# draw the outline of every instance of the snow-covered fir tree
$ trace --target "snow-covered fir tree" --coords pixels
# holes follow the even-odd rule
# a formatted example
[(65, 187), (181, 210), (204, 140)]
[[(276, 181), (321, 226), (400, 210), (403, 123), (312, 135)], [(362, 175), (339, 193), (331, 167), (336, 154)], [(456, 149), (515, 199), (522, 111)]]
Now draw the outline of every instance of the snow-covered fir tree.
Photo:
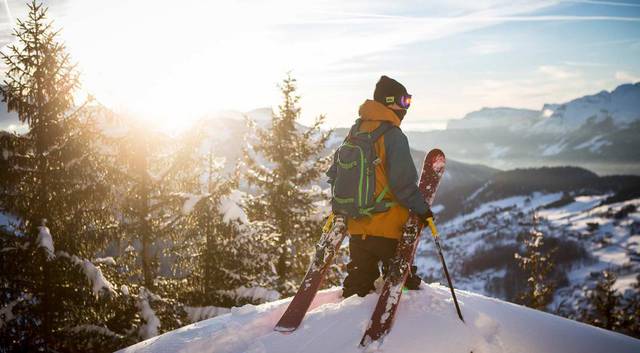
[[(191, 140), (202, 141), (195, 155), (182, 157), (186, 159), (190, 158), (191, 172), (190, 178), (195, 182), (184, 185), (188, 192), (183, 193), (184, 203), (181, 211), (184, 216), (175, 226), (179, 228), (171, 248), (176, 260), (174, 268), (176, 278), (184, 278), (189, 285), (181, 285), (180, 298), (192, 305), (198, 305), (229, 307), (249, 302), (258, 303), (274, 297), (266, 298), (251, 294), (247, 296), (251, 288), (266, 288), (274, 286), (275, 273), (270, 265), (274, 257), (267, 251), (273, 242), (273, 229), (267, 222), (251, 222), (242, 208), (242, 194), (238, 189), (237, 175), (227, 176), (222, 174), (222, 162), (216, 157), (213, 143), (193, 133)], [(200, 131), (196, 126), (194, 132)]]
[(284, 294), (290, 294), (295, 290), (306, 269), (313, 246), (320, 234), (321, 224), (314, 201), (321, 197), (320, 188), (314, 185), (327, 167), (327, 159), (320, 156), (331, 133), (322, 131), (321, 126), (325, 117), (320, 115), (308, 129), (298, 125), (301, 110), (298, 105), (300, 97), (296, 93), (296, 80), (289, 75), (280, 84), (283, 99), (277, 113), (272, 114), (270, 125), (266, 128), (258, 128), (254, 139), (249, 138), (244, 157), (247, 169), (245, 175), (247, 183), (254, 188), (248, 200), (247, 210), (250, 218), (269, 222), (275, 229), (278, 236), (274, 250), (278, 257), (275, 267), (279, 278), (278, 290)]
[(165, 268), (164, 275), (168, 274), (166, 254), (171, 249), (171, 239), (177, 237), (178, 230), (176, 226), (183, 216), (181, 210), (184, 202), (183, 191), (195, 187), (192, 180), (188, 180), (192, 166), (188, 157), (194, 154), (195, 144), (186, 138), (172, 138), (160, 132), (147, 128), (145, 122), (133, 118), (120, 120), (126, 126), (123, 133), (111, 137), (109, 144), (115, 151), (111, 155), (109, 175), (117, 200), (119, 220), (119, 237), (123, 240), (119, 247), (120, 252), (131, 245), (139, 252), (142, 277), (136, 279), (148, 289), (154, 290), (164, 260)]
[[(72, 351), (71, 345), (83, 345), (87, 351), (93, 344), (113, 348), (121, 345), (123, 337), (102, 326), (114, 316), (107, 303), (118, 295), (98, 267), (89, 260), (113, 239), (107, 229), (113, 222), (106, 206), (109, 202), (108, 186), (104, 182), (104, 163), (94, 144), (97, 137), (93, 118), (85, 104), (77, 105), (73, 96), (79, 84), (77, 71), (47, 16), (47, 9), (34, 1), (28, 4), (29, 12), (26, 21), (18, 20), (14, 35), (17, 41), (1, 54), (7, 67), (5, 83), (0, 90), (9, 110), (16, 112), (20, 120), (29, 126), (25, 134), (3, 135), (3, 145), (9, 153), (3, 153), (3, 176), (0, 180), (0, 211), (15, 216), (15, 226), (2, 232), (0, 242), (0, 284), (3, 288), (0, 304), (4, 313), (0, 330), (1, 346), (9, 351)], [(76, 342), (68, 338), (79, 336), (86, 337)]]
[(89, 255), (110, 241), (99, 232), (110, 222), (104, 207), (108, 202), (108, 187), (104, 181), (104, 161), (92, 142), (98, 137), (94, 120), (86, 103), (78, 105), (74, 102), (74, 94), (79, 86), (78, 74), (63, 44), (58, 41), (56, 32), (47, 18), (47, 10), (33, 1), (29, 6), (28, 20), (19, 20), (14, 35), (18, 41), (1, 54), (7, 67), (6, 78), (0, 90), (9, 110), (17, 113), (20, 120), (28, 125), (28, 133), (7, 136), (6, 141), (11, 152), (5, 159), (7, 169), (0, 183), (3, 193), (0, 205), (4, 210), (19, 217), (22, 221), (18, 229), (28, 235), (36, 236), (39, 227), (45, 224), (57, 235), (56, 243), (59, 248), (80, 255)]

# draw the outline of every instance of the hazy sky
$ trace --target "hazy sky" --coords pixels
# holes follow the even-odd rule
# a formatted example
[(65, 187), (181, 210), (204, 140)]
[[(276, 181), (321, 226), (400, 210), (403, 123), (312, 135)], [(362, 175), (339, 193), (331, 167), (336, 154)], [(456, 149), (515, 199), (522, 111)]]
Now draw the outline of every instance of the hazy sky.
[[(177, 126), (206, 113), (222, 110), (246, 110), (279, 104), (279, 94), (276, 85), (289, 69), (298, 80), (304, 123), (324, 112), (330, 126), (348, 126), (356, 116), (358, 106), (372, 95), (374, 84), (382, 73), (402, 81), (414, 96), (413, 105), (404, 123), (414, 128), (442, 127), (444, 122), (485, 106), (507, 106), (539, 109), (543, 103), (560, 102), (640, 79), (640, 1), (416, 1), (258, 1), (67, 0), (46, 2), (74, 59), (79, 62), (85, 87), (101, 101), (117, 110), (141, 114)], [(11, 27), (17, 17), (24, 17), (26, 8), (23, 1), (8, 1), (0, 10), (0, 45), (9, 44)]]

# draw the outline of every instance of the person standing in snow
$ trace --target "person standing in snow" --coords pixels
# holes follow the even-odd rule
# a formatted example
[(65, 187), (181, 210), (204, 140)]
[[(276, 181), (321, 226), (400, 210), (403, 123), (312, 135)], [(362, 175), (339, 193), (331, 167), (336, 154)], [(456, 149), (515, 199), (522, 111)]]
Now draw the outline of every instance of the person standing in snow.
[[(375, 289), (374, 282), (380, 276), (379, 263), (382, 262), (383, 274), (387, 273), (399, 240), (403, 233), (403, 228), (411, 213), (415, 213), (424, 221), (433, 214), (417, 186), (418, 176), (411, 154), (407, 138), (399, 127), (410, 105), (411, 97), (404, 86), (395, 80), (383, 75), (376, 84), (373, 100), (366, 100), (359, 108), (359, 118), (351, 129), (348, 136), (334, 155), (334, 161), (327, 173), (332, 189), (332, 199), (333, 213), (347, 216), (347, 228), (350, 235), (349, 246), (351, 259), (347, 267), (348, 274), (343, 284), (343, 298), (355, 295), (364, 296)], [(416, 275), (416, 267), (412, 265), (412, 271), (405, 284), (408, 289), (418, 289), (421, 281), (420, 277)], [(370, 140), (371, 152), (367, 154), (366, 145), (355, 146), (354, 138), (362, 140), (363, 135)], [(361, 153), (348, 163), (349, 149)], [(359, 180), (357, 174), (349, 180), (348, 173), (360, 168)], [(352, 191), (351, 197), (339, 197), (346, 192)], [(376, 180), (371, 180), (374, 186), (371, 191), (368, 175)], [(370, 198), (365, 197), (368, 192), (372, 193)], [(367, 155), (370, 155), (371, 162), (367, 162)], [(358, 158), (362, 161), (363, 166), (358, 164)], [(369, 207), (361, 207), (365, 202)]]

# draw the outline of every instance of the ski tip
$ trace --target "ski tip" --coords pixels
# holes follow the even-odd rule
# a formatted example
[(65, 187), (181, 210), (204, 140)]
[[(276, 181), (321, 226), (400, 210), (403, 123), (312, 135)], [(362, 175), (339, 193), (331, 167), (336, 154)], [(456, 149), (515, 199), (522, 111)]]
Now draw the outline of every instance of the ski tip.
[(441, 149), (435, 148), (428, 152), (428, 155), (435, 156), (443, 156), (445, 155), (443, 151)]
[(296, 327), (274, 326), (274, 331), (280, 332), (283, 333), (288, 333), (292, 332), (296, 330)]

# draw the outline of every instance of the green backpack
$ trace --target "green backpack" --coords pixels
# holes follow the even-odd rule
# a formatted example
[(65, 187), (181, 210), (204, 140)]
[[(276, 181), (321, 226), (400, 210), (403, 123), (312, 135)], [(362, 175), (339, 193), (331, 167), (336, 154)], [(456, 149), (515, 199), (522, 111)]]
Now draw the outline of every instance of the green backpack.
[(353, 218), (370, 217), (375, 213), (386, 211), (396, 203), (383, 199), (389, 189), (387, 185), (380, 194), (375, 197), (375, 166), (382, 161), (376, 155), (374, 143), (385, 133), (394, 127), (391, 123), (384, 122), (372, 132), (364, 132), (358, 131), (362, 120), (358, 119), (351, 129), (345, 140), (336, 151), (334, 157), (335, 178), (333, 182), (331, 203), (333, 212)]

